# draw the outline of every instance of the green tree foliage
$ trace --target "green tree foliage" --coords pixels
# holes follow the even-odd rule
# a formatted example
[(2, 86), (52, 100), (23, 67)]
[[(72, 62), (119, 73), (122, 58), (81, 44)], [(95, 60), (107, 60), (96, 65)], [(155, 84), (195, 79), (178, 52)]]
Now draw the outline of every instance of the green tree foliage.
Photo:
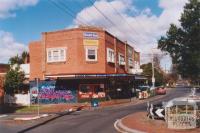
[(166, 36), (162, 36), (158, 41), (158, 48), (169, 53), (172, 58), (172, 63), (177, 66), (177, 72), (183, 76), (181, 77), (188, 78), (194, 80), (199, 79), (200, 77), (200, 1), (198, 0), (189, 0), (189, 3), (186, 4), (184, 8), (184, 12), (183, 12), (179, 21), (180, 21), (181, 26), (177, 26), (173, 24), (172, 23), (166, 34)]
[(19, 90), (22, 85), (23, 85), (23, 81), (25, 80), (25, 76), (24, 72), (20, 71), (19, 66), (18, 66), (14, 68), (11, 68), (7, 73), (5, 77), (5, 82), (4, 87), (7, 94), (14, 94), (15, 91)]
[[(143, 69), (143, 75), (147, 76), (148, 77), (148, 81), (150, 85), (151, 84), (152, 78), (152, 63), (149, 63), (141, 65), (141, 69)], [(164, 77), (162, 72), (159, 72), (161, 71), (157, 69), (159, 68), (154, 68), (155, 78), (155, 85), (158, 86), (165, 84), (164, 83), (164, 78), (162, 77)]]
[(17, 55), (15, 56), (10, 58), (9, 61), (10, 64), (12, 65), (19, 64), (17, 65), (22, 64), (24, 64), (28, 62), (29, 54), (29, 53), (25, 51), (21, 53), (23, 54), (19, 55), (21, 56)]
[(20, 91), (20, 86), (21, 88), (25, 79), (25, 75), (23, 71), (20, 70), (20, 64), (23, 64), (28, 62), (29, 55), (28, 52), (24, 51), (25, 52), (22, 52), (21, 56), (17, 55), (15, 56), (10, 58), (9, 60), (10, 66), (11, 64), (10, 69), (7, 73), (5, 77), (5, 82), (4, 87), (7, 94), (12, 94), (16, 91)]

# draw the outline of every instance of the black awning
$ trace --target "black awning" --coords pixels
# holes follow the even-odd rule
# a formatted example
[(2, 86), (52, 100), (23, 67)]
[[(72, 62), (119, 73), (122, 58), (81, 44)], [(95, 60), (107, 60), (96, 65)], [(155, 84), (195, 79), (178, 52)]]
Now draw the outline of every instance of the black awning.
[(102, 78), (115, 77), (134, 77), (134, 75), (132, 74), (81, 74), (79, 75), (75, 75), (75, 78), (86, 78), (90, 77), (97, 78)]

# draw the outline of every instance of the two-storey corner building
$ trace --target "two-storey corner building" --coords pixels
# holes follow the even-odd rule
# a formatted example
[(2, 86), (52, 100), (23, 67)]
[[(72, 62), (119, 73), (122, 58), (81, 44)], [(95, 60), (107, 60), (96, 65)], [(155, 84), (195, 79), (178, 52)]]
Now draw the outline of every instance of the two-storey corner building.
[[(75, 102), (83, 100), (90, 98), (94, 96), (100, 98), (105, 98), (107, 95), (114, 98), (118, 97), (116, 92), (118, 87), (122, 89), (120, 97), (125, 97), (129, 96), (129, 87), (128, 85), (132, 82), (133, 78), (131, 71), (134, 67), (134, 56), (136, 52), (133, 47), (115, 37), (111, 34), (101, 28), (89, 27), (78, 27), (80, 28), (69, 29), (51, 32), (46, 32), (42, 33), (42, 39), (39, 41), (32, 42), (29, 44), (30, 60), (30, 80), (34, 80), (35, 78), (39, 78), (41, 80), (47, 80), (52, 79), (56, 80), (55, 86), (53, 91), (60, 90), (67, 90), (71, 94), (70, 98), (75, 97), (70, 102)], [(47, 99), (53, 97), (45, 95), (44, 94), (44, 98), (41, 94), (40, 99), (45, 99), (40, 102), (49, 103), (53, 103)], [(44, 84), (46, 86), (41, 88), (48, 89), (47, 81), (41, 81), (41, 86)], [(69, 102), (64, 99), (56, 102)], [(139, 59), (139, 52), (137, 55), (137, 59)], [(43, 95), (45, 92), (41, 90)], [(51, 88), (52, 88), (52, 83), (50, 83)]]

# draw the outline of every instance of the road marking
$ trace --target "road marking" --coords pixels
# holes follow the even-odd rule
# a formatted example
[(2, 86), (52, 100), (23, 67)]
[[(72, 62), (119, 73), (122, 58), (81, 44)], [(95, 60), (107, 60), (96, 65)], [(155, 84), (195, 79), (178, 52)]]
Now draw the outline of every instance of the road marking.
[[(147, 132), (140, 131), (135, 129), (129, 128), (122, 124), (121, 119), (117, 120), (116, 120), (114, 124), (115, 129), (119, 132), (122, 133), (145, 133)], [(121, 128), (121, 129), (120, 130), (120, 128)]]

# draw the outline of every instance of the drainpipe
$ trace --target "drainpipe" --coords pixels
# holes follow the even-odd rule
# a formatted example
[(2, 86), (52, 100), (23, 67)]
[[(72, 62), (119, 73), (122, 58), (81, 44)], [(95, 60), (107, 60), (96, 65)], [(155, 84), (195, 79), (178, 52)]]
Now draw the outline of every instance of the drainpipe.
[(114, 39), (114, 53), (115, 57), (114, 55), (115, 59), (115, 73), (117, 73), (117, 41), (115, 36)]
[(125, 41), (125, 57), (124, 55), (125, 61), (125, 70), (127, 74), (127, 41)]

